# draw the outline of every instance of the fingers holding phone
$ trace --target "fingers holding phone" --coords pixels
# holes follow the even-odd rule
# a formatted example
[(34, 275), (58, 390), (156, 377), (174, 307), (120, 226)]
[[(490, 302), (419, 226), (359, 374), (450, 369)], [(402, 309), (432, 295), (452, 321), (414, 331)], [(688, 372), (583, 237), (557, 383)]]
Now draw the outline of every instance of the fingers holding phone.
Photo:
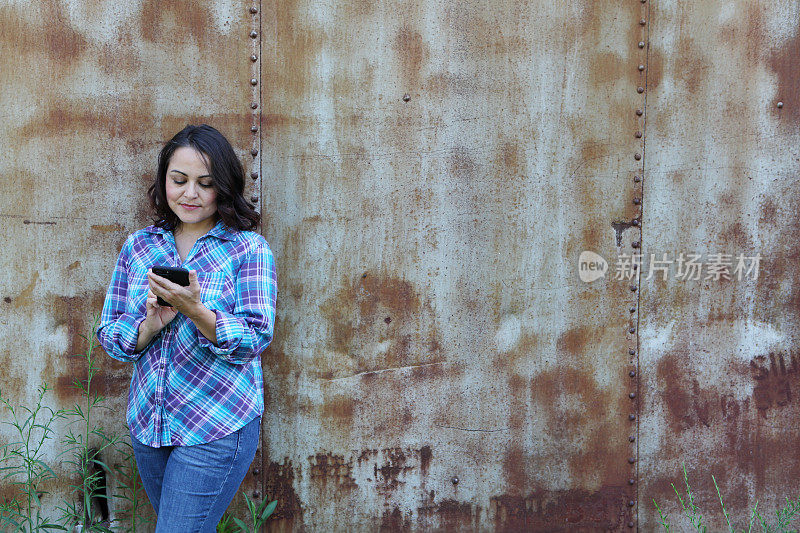
[(189, 316), (191, 310), (200, 305), (200, 288), (197, 278), (196, 271), (190, 271), (180, 268), (154, 266), (148, 274), (148, 278), (150, 289), (157, 297), (157, 304), (162, 307), (173, 308)]
[(154, 330), (159, 330), (161, 329), (174, 319), (177, 314), (177, 310), (170, 306), (162, 306), (158, 304), (158, 298), (152, 290), (149, 290), (146, 302), (146, 320), (151, 320)]

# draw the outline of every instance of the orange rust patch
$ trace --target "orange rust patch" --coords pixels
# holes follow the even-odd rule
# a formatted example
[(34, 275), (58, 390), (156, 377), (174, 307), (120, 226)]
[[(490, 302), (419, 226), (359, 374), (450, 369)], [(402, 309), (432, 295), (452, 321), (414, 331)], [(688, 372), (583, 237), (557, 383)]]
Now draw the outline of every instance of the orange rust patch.
[(18, 309), (22, 307), (28, 307), (32, 305), (33, 299), (33, 292), (38, 281), (39, 277), (38, 271), (34, 271), (31, 281), (16, 297), (11, 300), (12, 306), (14, 309)]
[(119, 224), (109, 224), (107, 225), (92, 225), (91, 228), (92, 230), (104, 233), (120, 231), (124, 231), (124, 227)]
[(772, 54), (769, 60), (769, 65), (778, 76), (778, 87), (775, 100), (784, 102), (784, 107), (777, 112), (796, 122), (800, 119), (800, 72), (797, 66), (800, 62), (800, 33), (795, 32), (795, 36)]
[[(331, 330), (328, 346), (336, 352), (354, 358), (356, 372), (361, 372), (418, 365), (437, 360), (441, 350), (438, 334), (429, 301), (423, 302), (410, 283), (401, 279), (365, 273), (349, 286), (339, 290), (333, 298), (320, 306), (323, 315), (328, 319)], [(437, 372), (437, 370), (426, 368), (418, 372)]]
[(612, 531), (622, 530), (631, 515), (626, 506), (626, 494), (623, 486), (605, 486), (595, 493), (583, 490), (555, 491), (536, 491), (525, 497), (504, 494), (490, 498), (490, 509), (495, 521), (495, 531), (509, 532), (530, 531), (567, 532)]

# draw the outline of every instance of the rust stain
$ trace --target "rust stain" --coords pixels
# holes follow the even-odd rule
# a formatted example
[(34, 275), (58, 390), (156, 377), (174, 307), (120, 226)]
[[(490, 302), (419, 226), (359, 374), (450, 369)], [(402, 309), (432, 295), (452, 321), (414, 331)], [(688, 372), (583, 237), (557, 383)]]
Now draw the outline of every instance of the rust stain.
[[(88, 346), (86, 341), (82, 336), (88, 336), (93, 314), (99, 313), (105, 296), (105, 290), (99, 290), (89, 297), (76, 297), (56, 296), (53, 302), (53, 315), (56, 325), (67, 324), (68, 346), (66, 352), (60, 355), (61, 364), (48, 367), (65, 368), (56, 376), (43, 376), (47, 380), (55, 383), (54, 390), (60, 402), (75, 400), (81, 393), (74, 387), (74, 380), (86, 380), (86, 363), (83, 358), (74, 356), (85, 352)], [(125, 397), (127, 392), (130, 379), (131, 368), (129, 364), (117, 361), (107, 356), (101, 346), (97, 348), (93, 355), (99, 370), (95, 375), (92, 382), (92, 391), (108, 398)]]
[(790, 405), (797, 396), (800, 385), (800, 367), (797, 360), (800, 355), (796, 349), (784, 352), (771, 352), (767, 355), (759, 355), (752, 359), (750, 363), (751, 376), (755, 383), (753, 398), (755, 406), (762, 418), (766, 419), (768, 409), (778, 409)]
[(125, 231), (125, 228), (119, 224), (107, 224), (103, 225), (95, 224), (91, 225), (91, 229), (103, 233), (122, 231)]
[(333, 481), (336, 491), (356, 489), (357, 485), (352, 475), (353, 466), (351, 461), (345, 461), (344, 456), (328, 453), (318, 453), (308, 458), (309, 466), (309, 476), (311, 479), (321, 483), (323, 488), (327, 486), (328, 481)]
[(494, 517), (496, 531), (505, 532), (536, 531), (561, 532), (570, 533), (622, 530), (630, 515), (626, 503), (627, 499), (624, 488), (619, 486), (605, 486), (595, 492), (578, 489), (561, 491), (537, 490), (526, 496), (502, 495), (492, 497), (490, 501), (490, 509)]
[[(291, 460), (287, 457), (280, 463), (272, 461), (266, 469), (264, 476), (264, 492), (268, 497), (279, 502), (270, 520), (288, 525), (290, 530), (292, 524), (302, 521), (303, 511), (302, 503), (294, 488), (295, 476), (295, 468)], [(297, 467), (299, 476), (299, 467)]]
[(70, 271), (74, 270), (80, 266), (80, 261), (76, 260), (67, 267), (67, 270)]
[[(441, 349), (429, 302), (423, 301), (410, 282), (401, 279), (368, 273), (364, 273), (348, 286), (339, 290), (334, 297), (319, 307), (329, 322), (331, 330), (329, 348), (352, 359), (355, 372), (359, 373), (392, 368), (410, 367), (437, 360)], [(333, 370), (323, 377), (333, 377)], [(436, 372), (427, 369), (418, 372)]]
[(426, 445), (421, 448), (419, 452), (420, 458), (420, 469), (423, 476), (427, 475), (429, 470), (430, 465), (432, 458), (432, 451), (430, 445)]
[(411, 531), (411, 517), (408, 513), (404, 516), (401, 510), (396, 506), (391, 510), (385, 510), (382, 515), (379, 531), (383, 533), (406, 532)]
[[(800, 56), (800, 33), (796, 32), (794, 37), (783, 43), (781, 47), (771, 54), (768, 64), (778, 77), (778, 86), (773, 109), (795, 122), (800, 119), (800, 74), (797, 67)], [(778, 101), (782, 101), (785, 105), (780, 111), (774, 106)]]
[(38, 271), (34, 271), (29, 283), (17, 296), (9, 301), (14, 309), (19, 309), (23, 307), (31, 307), (33, 300), (33, 293), (39, 278), (39, 274)]
[(403, 83), (406, 83), (404, 91), (414, 90), (420, 87), (420, 74), (422, 66), (428, 55), (427, 47), (424, 42), (420, 33), (408, 25), (404, 25), (398, 32), (395, 39), (395, 47), (401, 68), (401, 75)]
[(188, 41), (194, 41), (201, 45), (209, 46), (213, 44), (213, 24), (210, 18), (210, 11), (206, 9), (197, 9), (196, 3), (191, 0), (176, 0), (166, 3), (155, 0), (145, 0), (142, 5), (141, 12), (141, 26), (143, 31), (142, 36), (148, 41), (160, 41), (171, 40), (178, 36), (180, 36)]

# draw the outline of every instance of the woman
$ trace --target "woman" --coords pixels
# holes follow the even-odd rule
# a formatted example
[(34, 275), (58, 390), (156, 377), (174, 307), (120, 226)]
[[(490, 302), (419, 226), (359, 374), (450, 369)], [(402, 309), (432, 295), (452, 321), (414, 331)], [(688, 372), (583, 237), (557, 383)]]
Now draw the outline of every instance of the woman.
[[(156, 531), (212, 532), (233, 498), (254, 458), (259, 439), (260, 421), (264, 406), (260, 354), (272, 340), (276, 299), (276, 271), (269, 244), (253, 230), (261, 220), (259, 214), (243, 197), (245, 176), (241, 164), (227, 140), (212, 126), (187, 126), (165, 145), (160, 153), (156, 180), (148, 192), (155, 215), (155, 223), (129, 236), (121, 250), (105, 301), (97, 337), (112, 358), (134, 363), (128, 401), (127, 419), (140, 476), (158, 517)], [(189, 269), (189, 286), (178, 285), (151, 272), (155, 264)], [(156, 301), (160, 297), (172, 306), (161, 306)]]

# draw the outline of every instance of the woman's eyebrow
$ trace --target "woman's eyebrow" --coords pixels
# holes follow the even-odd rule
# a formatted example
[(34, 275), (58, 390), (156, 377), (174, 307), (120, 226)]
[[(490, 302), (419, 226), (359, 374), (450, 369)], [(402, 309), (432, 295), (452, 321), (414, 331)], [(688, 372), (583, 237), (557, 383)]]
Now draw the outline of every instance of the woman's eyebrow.
[[(188, 174), (176, 169), (171, 169), (170, 172), (176, 172), (184, 176), (188, 177)], [(207, 178), (211, 178), (211, 174), (208, 174), (204, 175), (198, 176), (198, 179)]]

